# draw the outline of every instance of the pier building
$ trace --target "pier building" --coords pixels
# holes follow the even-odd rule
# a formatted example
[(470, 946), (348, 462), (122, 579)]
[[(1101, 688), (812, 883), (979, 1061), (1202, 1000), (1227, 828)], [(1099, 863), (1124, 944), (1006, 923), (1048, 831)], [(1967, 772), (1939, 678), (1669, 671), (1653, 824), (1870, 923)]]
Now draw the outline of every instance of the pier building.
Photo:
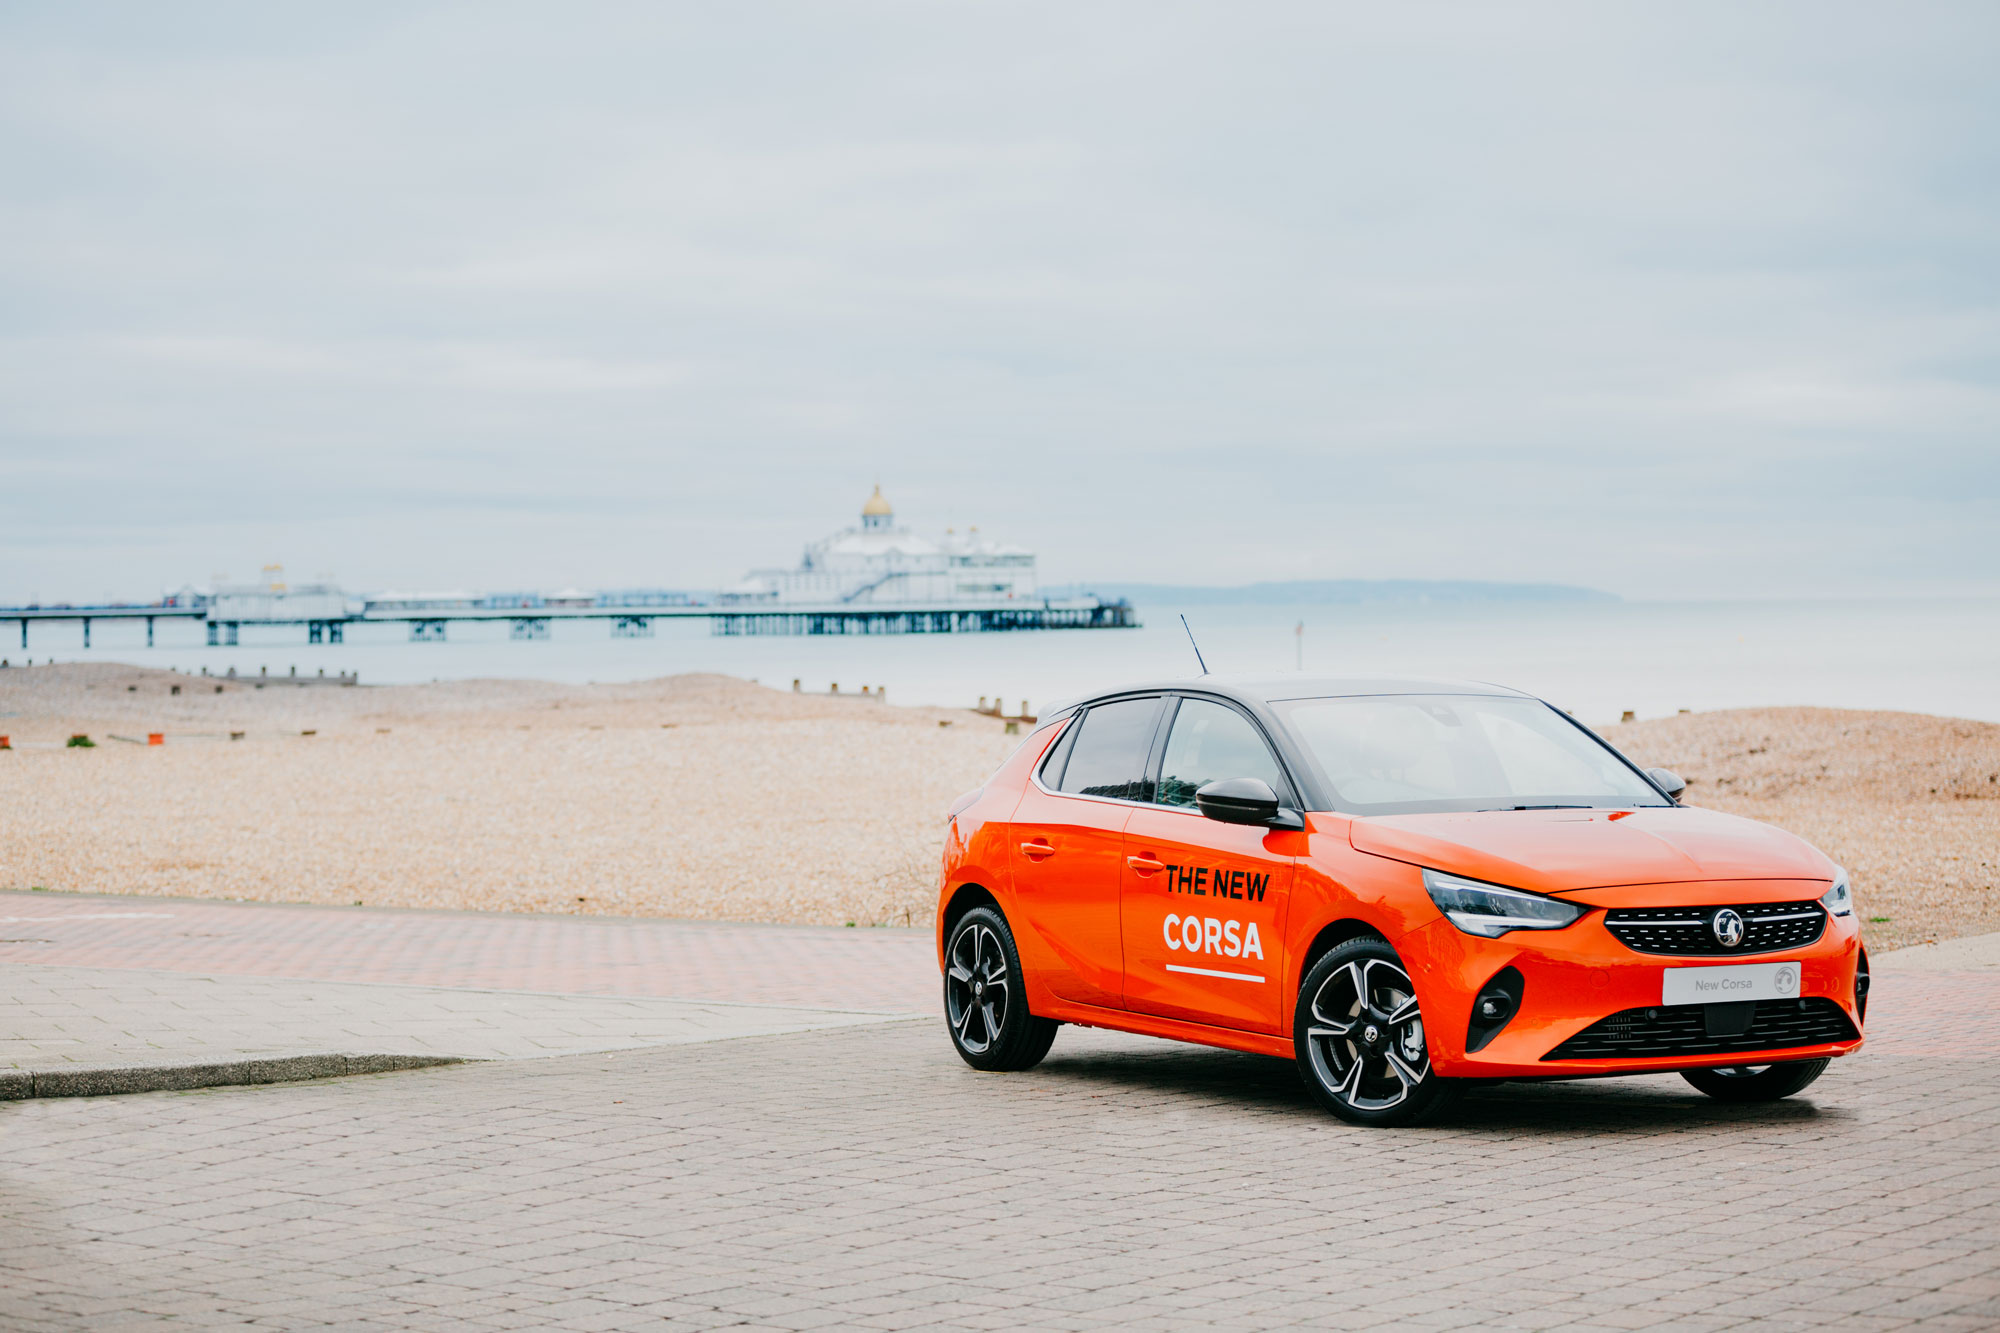
[(878, 485), (861, 509), (859, 523), (807, 546), (796, 568), (753, 570), (742, 583), (718, 596), (720, 604), (735, 606), (936, 606), (993, 607), (1033, 599), (1037, 593), (1035, 555), (1032, 551), (983, 538), (976, 527), (961, 535), (951, 531), (933, 541), (897, 523), (892, 507)]
[(282, 564), (265, 565), (259, 582), (246, 584), (217, 584), (208, 595), (209, 620), (254, 623), (287, 623), (346, 620), (349, 612), (347, 595), (335, 584), (328, 582), (293, 584), (287, 582)]

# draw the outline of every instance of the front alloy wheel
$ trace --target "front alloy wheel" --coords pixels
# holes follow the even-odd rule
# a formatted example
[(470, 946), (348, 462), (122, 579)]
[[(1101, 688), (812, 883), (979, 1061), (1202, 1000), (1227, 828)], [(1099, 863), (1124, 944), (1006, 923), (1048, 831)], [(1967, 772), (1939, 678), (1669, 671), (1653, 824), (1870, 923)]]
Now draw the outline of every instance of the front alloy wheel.
[(955, 923), (948, 942), (944, 986), (946, 1019), (955, 1049), (973, 1068), (995, 1072), (1025, 1070), (1040, 1062), (1051, 1046), (1058, 1023), (1030, 1014), (1021, 988), (1018, 952), (1006, 920), (995, 908), (981, 907), (969, 912)]
[(1336, 1116), (1359, 1125), (1386, 1126), (1418, 1123), (1439, 1113), (1455, 1096), (1458, 1082), (1433, 1073), (1415, 988), (1392, 948), (1379, 938), (1349, 940), (1320, 959), (1302, 982), (1295, 1020), (1295, 1048), (1301, 1072), (1317, 1099)]

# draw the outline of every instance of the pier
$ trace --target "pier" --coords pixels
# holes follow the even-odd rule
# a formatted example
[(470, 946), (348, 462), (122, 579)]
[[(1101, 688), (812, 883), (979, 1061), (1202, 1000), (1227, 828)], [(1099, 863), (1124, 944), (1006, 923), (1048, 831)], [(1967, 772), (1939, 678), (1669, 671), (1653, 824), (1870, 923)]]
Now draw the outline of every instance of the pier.
[(0, 607), (0, 622), (18, 621), (21, 651), (29, 650), (31, 623), (81, 622), (84, 648), (89, 649), (92, 623), (103, 620), (145, 620), (148, 646), (154, 646), (157, 620), (195, 621), (205, 625), (208, 646), (236, 646), (243, 625), (288, 625), (304, 627), (308, 644), (343, 643), (348, 626), (391, 622), (409, 626), (409, 642), (444, 642), (453, 623), (507, 622), (513, 640), (545, 640), (555, 620), (604, 621), (613, 637), (651, 637), (656, 621), (703, 620), (717, 636), (771, 635), (776, 636), (940, 634), (1135, 628), (1140, 624), (1130, 604), (1092, 599), (1050, 600), (1024, 604), (841, 604), (824, 606), (717, 604), (647, 605), (544, 605), (531, 608), (470, 605), (388, 609), (371, 605), (345, 615), (328, 614), (323, 606), (311, 614), (287, 615), (280, 604), (263, 615), (220, 617), (212, 606), (134, 605)]
[(15, 620), (19, 622), (19, 641), (23, 652), (29, 647), (29, 626), (31, 622), (52, 621), (81, 621), (84, 648), (90, 648), (91, 624), (96, 620), (145, 620), (148, 647), (155, 643), (155, 624), (157, 620), (201, 620), (206, 618), (206, 610), (199, 608), (167, 605), (137, 606), (110, 604), (101, 606), (39, 606), (0, 608), (0, 621)]
[(1027, 630), (1135, 628), (1138, 623), (1129, 604), (1100, 602), (1088, 605), (1049, 605), (1041, 607), (841, 608), (744, 611), (723, 609), (712, 620), (712, 633), (719, 635), (819, 635), (984, 633)]
[(257, 583), (185, 588), (153, 604), (0, 606), (0, 621), (17, 620), (23, 653), (29, 648), (29, 625), (38, 621), (80, 621), (87, 650), (93, 621), (144, 619), (151, 648), (158, 619), (200, 620), (209, 646), (236, 646), (244, 625), (303, 625), (308, 644), (340, 644), (353, 624), (404, 623), (410, 643), (446, 642), (452, 623), (506, 621), (513, 641), (547, 641), (557, 620), (606, 620), (611, 637), (650, 638), (658, 620), (705, 620), (716, 636), (910, 635), (1137, 628), (1140, 623), (1128, 602), (1090, 597), (1054, 598), (1038, 593), (1033, 552), (981, 536), (977, 528), (929, 540), (900, 525), (878, 486), (860, 510), (859, 523), (810, 545), (795, 568), (755, 570), (732, 589), (701, 592), (655, 588), (546, 592), (384, 592), (353, 598), (333, 582), (287, 583), (281, 564), (266, 564)]

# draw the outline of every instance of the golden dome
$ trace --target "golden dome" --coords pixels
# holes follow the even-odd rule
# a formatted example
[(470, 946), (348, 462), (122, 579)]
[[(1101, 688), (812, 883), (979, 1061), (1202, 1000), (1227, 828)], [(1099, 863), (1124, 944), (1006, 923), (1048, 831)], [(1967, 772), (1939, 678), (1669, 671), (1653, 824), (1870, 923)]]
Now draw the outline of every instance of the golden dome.
[(890, 517), (893, 513), (892, 507), (882, 494), (878, 483), (860, 513), (865, 517)]

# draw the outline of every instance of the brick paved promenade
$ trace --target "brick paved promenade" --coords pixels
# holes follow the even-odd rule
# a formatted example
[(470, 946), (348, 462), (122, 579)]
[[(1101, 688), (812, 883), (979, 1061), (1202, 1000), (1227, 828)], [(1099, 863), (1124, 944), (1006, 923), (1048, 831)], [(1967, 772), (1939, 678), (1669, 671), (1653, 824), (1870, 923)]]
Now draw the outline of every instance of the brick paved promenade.
[[(433, 912), (0, 891), (0, 961), (100, 968), (579, 995), (650, 997), (929, 1015), (937, 1010), (939, 985), (930, 931), (771, 926), (634, 918)], [(1867, 1049), (1945, 1056), (2000, 1051), (2000, 968), (1981, 972), (1891, 972), (1879, 977)]]
[[(1447, 1125), (1414, 1131), (1355, 1131), (1317, 1112), (1285, 1063), (1066, 1028), (1045, 1066), (1022, 1076), (979, 1076), (958, 1062), (934, 1024), (892, 1024), (284, 1085), (18, 1103), (0, 1107), (0, 1329), (243, 1327), (293, 1329), (1602, 1327), (1991, 1329), (2000, 1317), (2000, 973), (1884, 971), (1870, 1018), (1870, 1045), (1791, 1103), (1723, 1108), (1669, 1078), (1481, 1089)], [(822, 1008), (935, 989), (921, 935), (389, 913), (5, 895), (5, 937), (49, 939), (36, 961), (155, 975), (185, 969), (238, 975), (438, 985), (440, 977), (573, 977), (580, 991), (798, 1003), (804, 986)], [(591, 958), (625, 960), (612, 976), (591, 972)]]
[(0, 891), (0, 963), (14, 962), (589, 995), (624, 995), (929, 1014), (937, 1005), (938, 984), (930, 931), (748, 925), (635, 918), (434, 912)]
[(0, 1068), (33, 1070), (199, 1063), (335, 1051), (353, 1054), (402, 1054), (474, 1059), (512, 1059), (619, 1050), (886, 1021), (876, 1014), (644, 997), (571, 995), (10, 964), (0, 966)]
[(1805, 1100), (1750, 1110), (1718, 1107), (1671, 1079), (1495, 1089), (1475, 1096), (1451, 1125), (1423, 1131), (1354, 1131), (1315, 1111), (1284, 1063), (1066, 1030), (1046, 1066), (1023, 1076), (981, 1076), (964, 1068), (930, 1027), (892, 1025), (649, 1051), (613, 1062), (580, 1056), (285, 1086), (18, 1104), (0, 1112), (5, 1148), (0, 1207), (0, 1325), (12, 1330), (245, 1325), (275, 1329), (963, 1328), (968, 1329), (1468, 1327), (1990, 1329), (2000, 1324), (2000, 1064), (1880, 1054), (1839, 1063)]

